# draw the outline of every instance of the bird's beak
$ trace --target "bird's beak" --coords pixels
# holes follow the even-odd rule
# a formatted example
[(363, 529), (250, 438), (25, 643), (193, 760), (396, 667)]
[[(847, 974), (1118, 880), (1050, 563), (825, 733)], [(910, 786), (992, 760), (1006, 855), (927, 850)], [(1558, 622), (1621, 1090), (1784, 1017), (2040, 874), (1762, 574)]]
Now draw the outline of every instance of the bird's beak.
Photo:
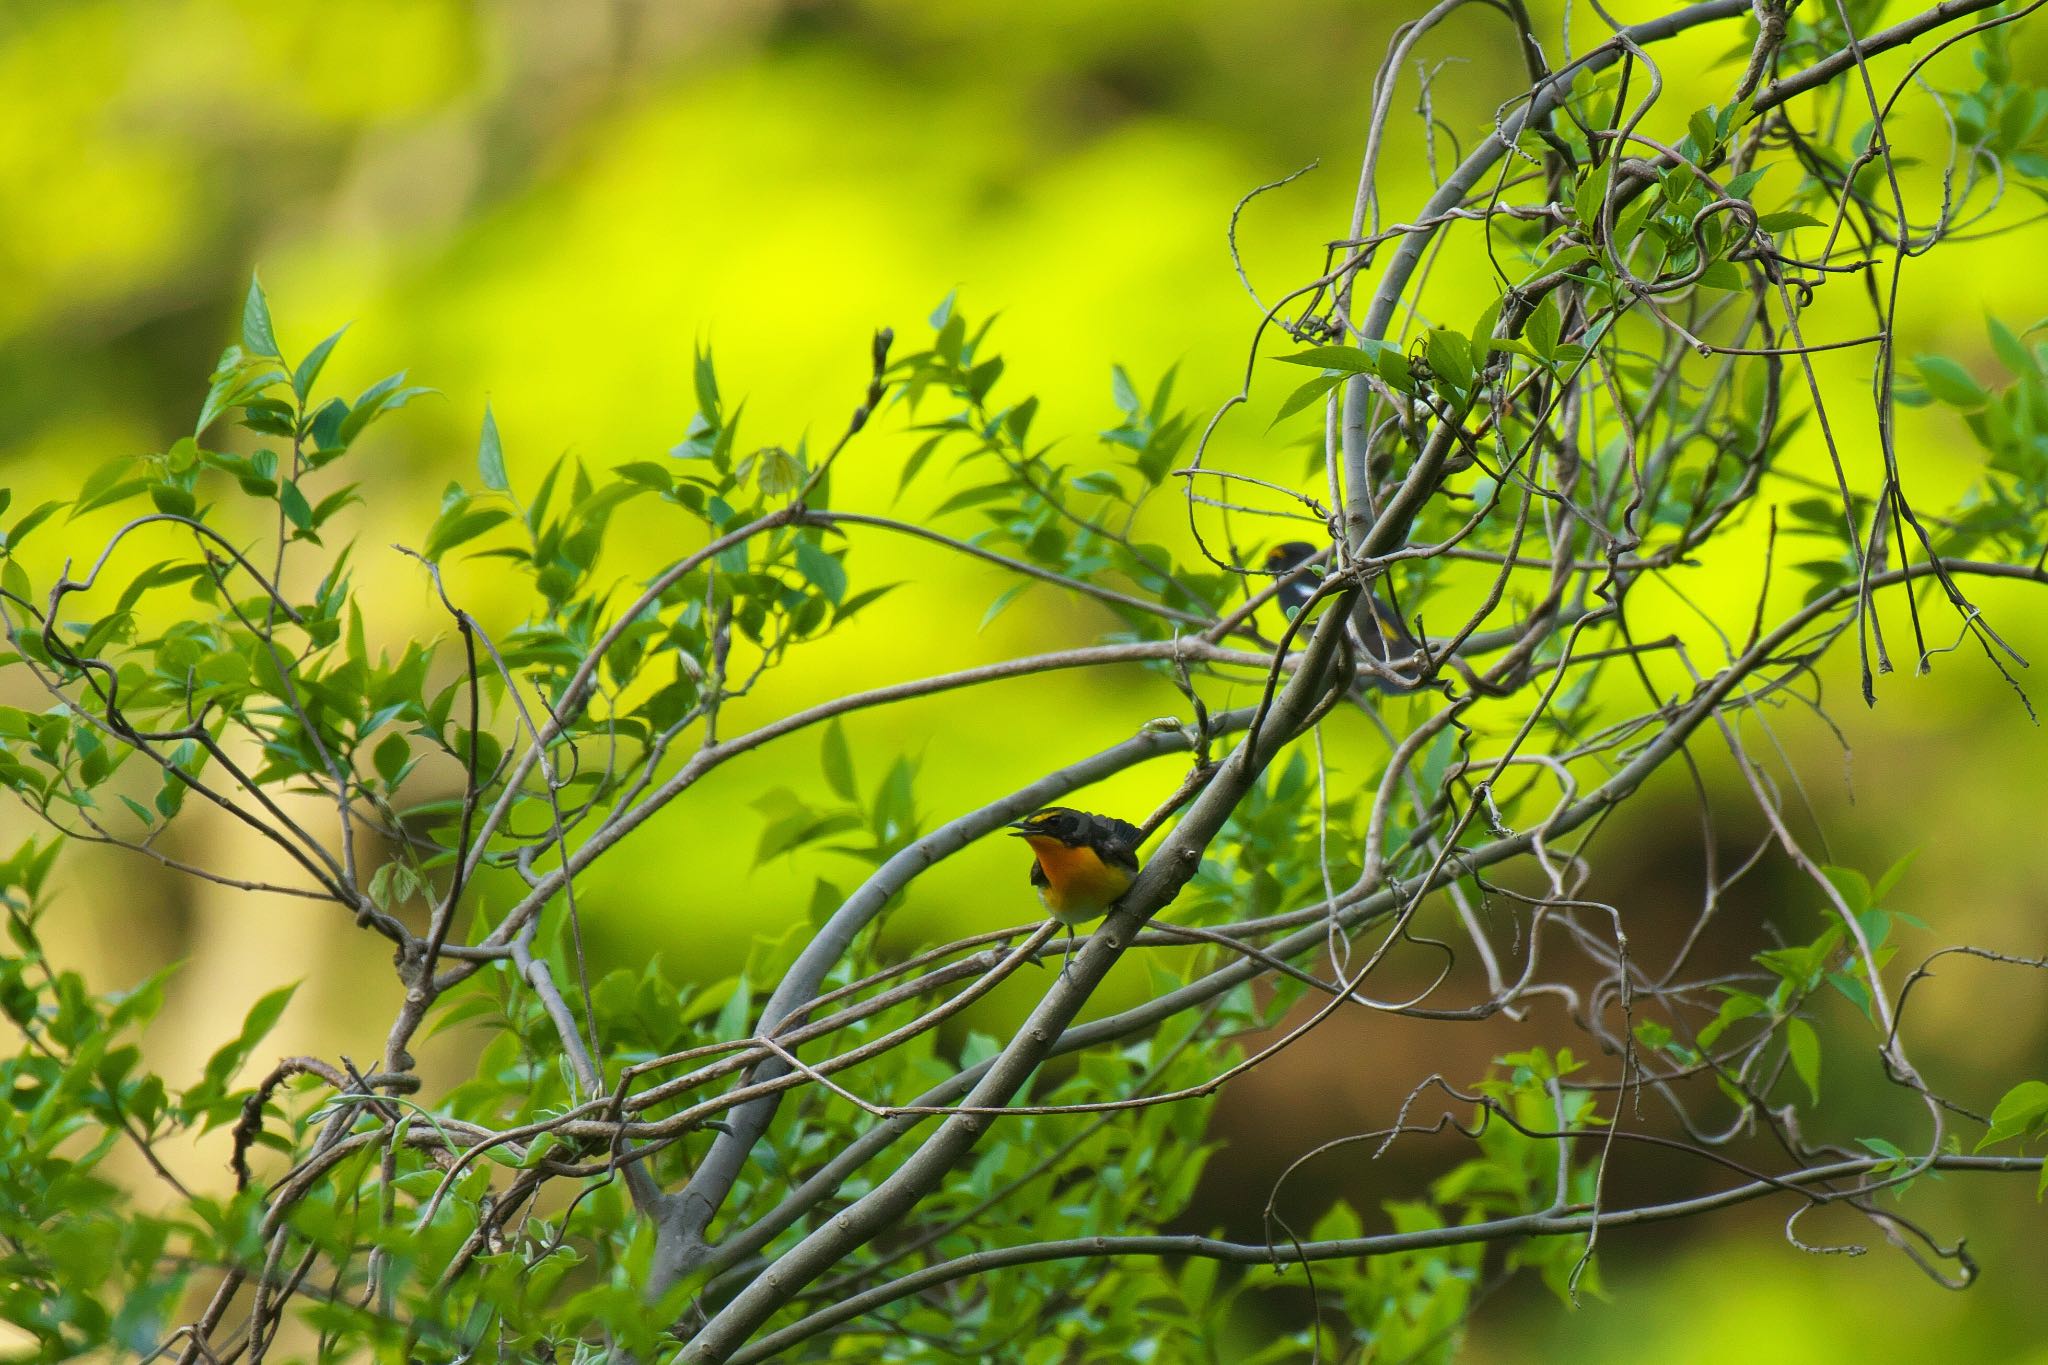
[(1012, 837), (1023, 837), (1033, 832), (1033, 828), (1024, 818), (1009, 824), (1006, 828)]

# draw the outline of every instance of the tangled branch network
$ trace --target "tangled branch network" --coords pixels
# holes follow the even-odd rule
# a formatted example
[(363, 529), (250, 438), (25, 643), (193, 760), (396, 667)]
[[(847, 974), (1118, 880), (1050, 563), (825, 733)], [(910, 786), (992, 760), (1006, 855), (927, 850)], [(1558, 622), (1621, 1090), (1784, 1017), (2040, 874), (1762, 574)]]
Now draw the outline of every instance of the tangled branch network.
[[(2001, 328), (2014, 386), (1992, 393), (1950, 362), (1901, 360), (1898, 318), (1918, 261), (1961, 239), (2039, 228), (2012, 190), (2047, 169), (2008, 47), (2038, 6), (1952, 0), (1878, 27), (1861, 4), (1710, 0), (1629, 25), (1586, 3), (1543, 30), (1518, 1), (1446, 0), (1398, 29), (1375, 82), (1351, 217), (1311, 280), (1261, 300), (1240, 390), (1198, 424), (1118, 376), (1114, 466), (1078, 471), (1030, 436), (1037, 400), (998, 400), (1003, 363), (949, 300), (919, 351), (877, 334), (866, 391), (830, 449), (743, 448), (707, 356), (697, 362), (698, 415), (672, 461), (554, 470), (521, 498), (487, 417), (476, 490), (453, 492), (416, 551), (458, 648), (372, 659), (341, 555), (306, 575), (330, 506), (300, 491), (410, 393), (398, 379), (350, 402), (313, 396), (327, 346), (288, 366), (259, 289), (201, 416), (288, 441), (289, 454), (228, 454), (190, 441), (80, 497), (81, 511), (151, 495), (88, 568), (0, 600), (11, 639), (58, 709), (17, 725), (0, 776), (52, 826), (235, 888), (329, 902), (392, 944), (405, 998), (373, 1064), (285, 1057), (256, 1086), (114, 1125), (182, 1192), (157, 1150), (175, 1125), (229, 1121), (253, 1254), (224, 1257), (202, 1310), (160, 1346), (187, 1362), (261, 1358), (300, 1304), (425, 1359), (521, 1353), (564, 1338), (697, 1362), (787, 1360), (863, 1331), (966, 1358), (995, 1358), (1089, 1303), (1079, 1268), (1208, 1260), (1309, 1273), (1312, 1350), (1370, 1273), (1443, 1255), (1467, 1270), (1533, 1268), (1575, 1294), (1604, 1231), (1773, 1199), (1797, 1246), (1813, 1213), (1847, 1209), (1943, 1283), (1966, 1284), (1975, 1266), (1890, 1198), (1934, 1171), (2040, 1172), (2040, 1157), (1983, 1150), (2048, 1119), (2013, 1101), (1988, 1114), (1944, 1094), (1912, 1051), (1906, 1008), (1942, 957), (2039, 970), (2025, 955), (1949, 945), (1899, 973), (1898, 868), (1865, 876), (1814, 852), (1780, 717), (1819, 718), (1823, 661), (1853, 650), (1865, 703), (1882, 673), (1966, 644), (2017, 687), (2024, 661), (1972, 597), (1989, 579), (2048, 580), (2037, 454), (2006, 458), (1958, 509), (1918, 505), (1900, 405), (1956, 406), (1986, 443), (2022, 449), (2048, 419), (2041, 352)], [(822, 892), (807, 933), (694, 997), (652, 975), (589, 980), (577, 894), (590, 869), (729, 765), (802, 732), (819, 736), (832, 805), (800, 801), (771, 819), (764, 856), (848, 840), (863, 880)], [(1271, 1193), (1264, 1237), (1243, 1241), (1159, 1231), (1193, 1184), (1144, 1154), (1196, 1155), (1210, 1099), (1347, 1008), (1452, 1025), (1554, 1012), (1582, 1041), (1509, 1056), (1483, 1078), (1431, 1075), (1374, 1129), (1304, 1152)], [(887, 591), (856, 589), (861, 546), (888, 538), (997, 567), (1016, 583), (1070, 593), (1117, 617), (1119, 635), (767, 713), (756, 684)], [(939, 862), (1092, 784), (1165, 762), (1142, 870), (1100, 928), (1069, 948), (1048, 924), (1000, 929), (906, 955), (884, 948), (883, 913)], [(1180, 705), (942, 821), (920, 820), (903, 764), (870, 797), (856, 782), (841, 719), (1025, 677), (1140, 668)], [(1301, 1236), (1280, 1215), (1297, 1171), (1454, 1130), (1476, 1153), (1419, 1227)], [(1693, 779), (1707, 876), (1682, 933), (1629, 933), (1673, 908), (1602, 899), (1595, 842), (1626, 801), (1667, 768)], [(831, 479), (895, 412), (910, 415), (906, 489), (940, 450), (978, 477), (923, 523), (836, 504)], [(1871, 1049), (1911, 1111), (1883, 1142), (1815, 1138), (1822, 1058)], [(170, 852), (160, 836), (191, 795), (280, 850), (296, 881), (230, 877)], [(702, 547), (618, 592), (595, 569), (612, 517), (631, 504), (702, 524)], [(412, 1055), (424, 1027), (448, 1016), (494, 1021), (501, 1083), (439, 1087)], [(465, 605), (451, 551), (482, 536), (533, 589), (532, 615), (507, 629)], [(1486, 70), (1447, 93), (1420, 57), (1465, 10), (1497, 25), (1522, 74)], [(1706, 1193), (1620, 1206), (1606, 1196), (1610, 1165), (1644, 1149), (1685, 1154), (1722, 1184)], [(1825, 923), (1799, 943), (1737, 904), (1744, 879), (1787, 866), (1803, 873)], [(1307, 476), (1238, 430), (1256, 392), (1287, 376), (1276, 429), (1311, 425)], [(274, 520), (275, 554), (249, 548), (191, 491), (225, 475)], [(1004, 987), (1031, 998), (1022, 1023), (962, 1053), (953, 1032)], [(1761, 837), (1725, 866), (1712, 764), (1753, 807)], [(143, 600), (176, 585), (218, 612), (152, 635)], [(1135, 1001), (1081, 1020), (1111, 970), (1136, 957), (1152, 968)], [(1391, 159), (1428, 168), (1426, 199), (1397, 221), (1381, 190)], [(114, 756), (141, 759), (161, 788), (116, 819)], [(187, 547), (140, 578), (110, 567), (132, 539)], [(574, 1266), (624, 1299), (551, 1297)], [(1440, 1344), (1478, 1298), (1462, 1288), (1417, 1350)], [(1115, 1204), (1091, 1172), (1128, 1162), (1131, 1203)], [(1685, 111), (1674, 92), (1712, 78), (1716, 101)], [(1023, 1218), (1072, 1194), (1070, 1223)], [(1184, 554), (1154, 538), (1185, 517)], [(1788, 568), (1789, 541), (1824, 550)]]

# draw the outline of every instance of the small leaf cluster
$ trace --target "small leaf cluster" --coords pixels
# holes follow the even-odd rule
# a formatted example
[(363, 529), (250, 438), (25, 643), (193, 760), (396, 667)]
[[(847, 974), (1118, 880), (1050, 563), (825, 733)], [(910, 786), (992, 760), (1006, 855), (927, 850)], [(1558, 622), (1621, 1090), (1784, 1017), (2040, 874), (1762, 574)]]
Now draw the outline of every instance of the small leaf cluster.
[[(1142, 510), (1163, 483), (1193, 432), (1190, 418), (1172, 407), (1174, 375), (1170, 369), (1146, 399), (1121, 367), (1112, 370), (1112, 397), (1121, 420), (1100, 434), (1115, 463), (1082, 467), (1060, 458), (1052, 442), (1036, 443), (1031, 435), (1040, 404), (1035, 396), (1004, 403), (994, 396), (1006, 362), (987, 351), (993, 317), (972, 326), (950, 296), (932, 316), (932, 345), (896, 360), (889, 371), (902, 401), (917, 415), (910, 430), (919, 437), (899, 476), (898, 497), (904, 496), (933, 457), (944, 453), (969, 484), (947, 495), (926, 516), (931, 521), (970, 511), (981, 525), (968, 541), (1081, 582), (1134, 591), (1179, 612), (1206, 612), (1219, 603), (1230, 584), (1229, 576), (1179, 564), (1170, 547), (1138, 539)], [(1167, 624), (1154, 614), (1114, 606), (1134, 633), (1149, 639), (1167, 634)], [(995, 600), (981, 621), (983, 628), (1031, 586), (1023, 579)], [(936, 416), (925, 411), (940, 405), (951, 409)]]
[[(48, 878), (61, 846), (54, 840), (25, 842), (0, 861), (0, 910), (5, 913), (8, 951), (0, 954), (0, 1008), (21, 1041), (0, 1059), (0, 1085), (9, 1101), (0, 1107), (0, 1317), (34, 1337), (41, 1358), (56, 1360), (91, 1353), (149, 1354), (164, 1339), (202, 1267), (261, 1257), (260, 1199), (254, 1191), (227, 1198), (192, 1196), (159, 1213), (135, 1206), (118, 1169), (139, 1154), (143, 1159), (241, 1119), (254, 1092), (231, 1084), (274, 1027), (294, 991), (290, 984), (267, 993), (250, 1009), (238, 1034), (213, 1053), (192, 1083), (176, 1086), (145, 1064), (140, 1039), (162, 1008), (175, 963), (122, 992), (95, 993), (78, 974), (51, 961), (39, 929), (50, 907)], [(290, 1149), (293, 1136), (274, 1128), (255, 1138), (259, 1146)]]

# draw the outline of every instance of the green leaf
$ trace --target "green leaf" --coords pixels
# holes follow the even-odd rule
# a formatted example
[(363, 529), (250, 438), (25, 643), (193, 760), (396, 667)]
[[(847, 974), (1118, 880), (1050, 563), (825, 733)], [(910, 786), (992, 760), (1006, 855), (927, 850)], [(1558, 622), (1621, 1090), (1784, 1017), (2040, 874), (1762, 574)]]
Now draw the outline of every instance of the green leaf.
[(1715, 1018), (1700, 1029), (1697, 1037), (1699, 1046), (1703, 1049), (1710, 1047), (1728, 1027), (1740, 1020), (1752, 1017), (1765, 1011), (1765, 1001), (1750, 992), (1734, 992), (1724, 1000)]
[(1529, 280), (1562, 272), (1569, 272), (1594, 260), (1594, 252), (1583, 243), (1573, 243), (1563, 247), (1546, 260), (1529, 275)]
[(1113, 401), (1119, 410), (1132, 417), (1138, 416), (1142, 409), (1142, 403), (1128, 373), (1120, 366), (1112, 366), (1112, 391)]
[(1588, 172), (1575, 191), (1574, 200), (1575, 217), (1581, 225), (1590, 229), (1598, 224), (1609, 181), (1612, 157), (1602, 161)]
[(934, 352), (950, 365), (958, 366), (963, 363), (966, 328), (965, 315), (954, 314), (938, 331), (933, 343)]
[(485, 487), (501, 492), (510, 491), (499, 432), (492, 409), (487, 401), (477, 455), (480, 477)]
[(1988, 395), (1959, 363), (1944, 356), (1916, 356), (1913, 363), (1928, 391), (1937, 399), (1952, 406), (1967, 409), (1980, 408), (1987, 400)]
[[(201, 1082), (183, 1097), (188, 1110), (199, 1112), (223, 1096), (228, 1083), (274, 1026), (296, 991), (299, 983), (292, 983), (265, 994), (249, 1009), (238, 1038), (216, 1051), (208, 1061)], [(211, 1128), (228, 1116), (223, 1114), (209, 1115), (206, 1127)]]
[(1406, 393), (1414, 393), (1416, 383), (1407, 354), (1391, 348), (1382, 353), (1376, 369), (1381, 379), (1394, 389)]
[(1270, 424), (1269, 428), (1322, 399), (1337, 385), (1344, 382), (1344, 376), (1337, 374), (1324, 374), (1311, 379), (1294, 390), (1283, 403)]
[(280, 503), (285, 516), (295, 528), (301, 531), (311, 531), (315, 525), (314, 513), (298, 484), (287, 480), (280, 489)]
[(1785, 210), (1759, 215), (1757, 222), (1758, 228), (1767, 233), (1776, 233), (1803, 227), (1825, 227), (1823, 221), (1806, 212), (1795, 210)]
[[(0, 588), (13, 595), (17, 600), (27, 600), (32, 596), (33, 588), (26, 572), (17, 558), (10, 555), (0, 562)], [(38, 643), (23, 645), (24, 651), (34, 653), (36, 657), (41, 658), (41, 647)], [(24, 636), (24, 641), (35, 638), (32, 636)]]
[(346, 446), (340, 432), (351, 412), (345, 400), (336, 397), (329, 399), (314, 412), (309, 429), (309, 436), (315, 452), (337, 453)]
[(293, 389), (302, 404), (306, 401), (332, 350), (347, 330), (346, 325), (315, 346), (296, 368), (292, 376)]
[(1464, 334), (1445, 329), (1434, 329), (1429, 333), (1426, 354), (1431, 370), (1461, 390), (1469, 389), (1476, 377), (1469, 341)]
[(468, 508), (459, 504), (438, 518), (429, 534), (424, 551), (425, 557), (431, 560), (438, 560), (451, 550), (503, 522), (511, 519), (512, 513), (503, 508)]
[(772, 823), (764, 830), (757, 848), (755, 862), (757, 866), (771, 859), (817, 841), (861, 827), (862, 819), (857, 813), (845, 810), (821, 815), (808, 810), (798, 810)]
[(1005, 589), (991, 604), (984, 614), (977, 627), (977, 632), (983, 631), (1030, 586), (1029, 582), (1022, 582)]
[(902, 586), (901, 582), (882, 585), (853, 594), (835, 608), (833, 620), (835, 625), (845, 621), (860, 610), (898, 587)]
[(1030, 396), (1008, 410), (1003, 417), (1003, 426), (1013, 441), (1020, 445), (1024, 443), (1035, 415), (1040, 405), (1037, 396)]
[(96, 468), (85, 480), (73, 504), (69, 519), (125, 499), (149, 486), (149, 479), (138, 475), (141, 463), (131, 456), (118, 456)]
[(780, 446), (772, 446), (758, 452), (756, 483), (764, 495), (778, 497), (794, 493), (801, 488), (808, 471), (803, 459)]
[(1715, 121), (1710, 108), (1696, 111), (1689, 116), (1688, 131), (1699, 157), (1703, 158), (1717, 145), (1718, 139)]
[(1815, 1104), (1820, 1103), (1820, 1086), (1821, 1051), (1818, 1036), (1812, 1025), (1805, 1018), (1793, 1017), (1787, 1020), (1786, 1031), (1787, 1047), (1794, 1070), (1807, 1087)]
[(1709, 263), (1701, 273), (1696, 283), (1701, 287), (1737, 291), (1744, 287), (1745, 281), (1742, 272), (1731, 262), (1718, 260)]
[(2017, 377), (2039, 374), (2039, 368), (2027, 347), (2011, 330), (1995, 317), (1986, 317), (1987, 325), (1994, 352), (2008, 371)]
[(1561, 313), (1554, 294), (1547, 294), (1526, 320), (1523, 334), (1536, 354), (1546, 360), (1553, 356), (1561, 335)]
[(1012, 495), (1018, 490), (1009, 480), (982, 485), (959, 491), (948, 498), (933, 511), (928, 519), (934, 520), (949, 513)]
[(653, 462), (637, 461), (612, 467), (612, 472), (625, 481), (664, 495), (672, 494), (676, 486), (675, 476), (663, 466)]
[(830, 601), (836, 604), (842, 599), (847, 585), (846, 571), (841, 561), (811, 541), (799, 541), (796, 547), (796, 560), (799, 571)]
[(1902, 879), (1918, 855), (1919, 849), (1913, 849), (1900, 856), (1880, 877), (1870, 894), (1870, 904), (1882, 905)]
[(1658, 196), (1646, 194), (1640, 196), (1616, 217), (1612, 239), (1615, 244), (1625, 244), (1637, 239), (1660, 205)]
[(342, 415), (334, 432), (334, 445), (349, 446), (361, 432), (380, 417), (398, 409), (414, 398), (439, 391), (426, 387), (404, 385), (405, 372), (401, 371), (379, 381), (359, 395), (354, 405)]
[(241, 327), (243, 347), (252, 354), (267, 357), (281, 359), (267, 303), (258, 277), (253, 274), (245, 300)]
[(1755, 954), (1755, 960), (1788, 983), (1796, 990), (1805, 991), (1817, 983), (1828, 960), (1841, 944), (1845, 932), (1840, 925), (1831, 925), (1821, 936), (1811, 943), (1761, 951)]
[(1985, 1135), (1977, 1144), (1975, 1150), (1981, 1152), (1987, 1147), (2027, 1135), (2048, 1120), (2048, 1082), (2028, 1081), (2015, 1086), (2004, 1095), (1993, 1109), (1990, 1125)]
[(395, 731), (387, 735), (377, 746), (372, 756), (375, 768), (388, 787), (396, 788), (410, 754), (410, 745), (403, 735)]
[(1728, 198), (1747, 200), (1756, 186), (1769, 171), (1770, 167), (1751, 168), (1731, 178), (1727, 182), (1725, 191)]
[(751, 990), (749, 980), (743, 974), (737, 981), (733, 991), (719, 1011), (714, 1027), (715, 1035), (720, 1038), (737, 1038), (746, 1036), (747, 1026), (751, 1011)]
[(149, 489), (152, 502), (159, 511), (167, 514), (189, 518), (194, 516), (196, 509), (196, 500), (190, 491), (174, 484), (157, 483), (151, 485)]
[(834, 793), (849, 801), (858, 799), (855, 776), (850, 749), (839, 720), (835, 718), (826, 727), (823, 740), (821, 760), (822, 770), (828, 785)]
[(1171, 395), (1177, 377), (1178, 361), (1166, 370), (1156, 388), (1152, 404), (1148, 414), (1149, 420), (1155, 423), (1163, 422), (1167, 416)]
[(716, 426), (720, 405), (720, 397), (716, 381), (714, 365), (711, 350), (707, 347), (694, 351), (693, 374), (694, 385), (700, 413)]
[(1497, 328), (1504, 298), (1495, 297), (1491, 300), (1483, 310), (1468, 333), (1472, 354), (1483, 357)]
[(50, 500), (42, 503), (19, 519), (0, 541), (7, 549), (14, 550), (37, 527), (41, 525), (65, 505), (60, 501)]
[(1829, 864), (1822, 867), (1823, 874), (1852, 912), (1858, 912), (1868, 909), (1874, 904), (1873, 893), (1870, 884), (1860, 871), (1853, 868)]
[(421, 891), (422, 885), (418, 874), (403, 862), (393, 861), (384, 864), (373, 875), (367, 890), (373, 904), (388, 913), (394, 912)]
[(1754, 117), (1755, 98), (1752, 94), (1721, 108), (1715, 120), (1716, 137), (1725, 138), (1737, 127), (1747, 123)]
[(1354, 373), (1376, 373), (1381, 355), (1397, 349), (1382, 341), (1369, 341), (1359, 346), (1337, 345), (1316, 346), (1293, 354), (1272, 357), (1280, 362)]

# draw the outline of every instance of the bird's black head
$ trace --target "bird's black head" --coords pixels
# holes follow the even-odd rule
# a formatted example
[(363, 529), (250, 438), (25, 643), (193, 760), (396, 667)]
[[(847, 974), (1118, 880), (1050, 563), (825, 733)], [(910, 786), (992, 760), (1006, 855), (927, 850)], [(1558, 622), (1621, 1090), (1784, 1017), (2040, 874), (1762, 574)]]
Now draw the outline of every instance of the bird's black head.
[(1318, 549), (1307, 541), (1287, 541), (1274, 546), (1267, 554), (1264, 564), (1265, 572), (1277, 574), (1285, 573), (1299, 566), (1315, 556)]
[[(1274, 546), (1268, 553), (1264, 562), (1265, 573), (1283, 577), (1313, 559), (1318, 552), (1316, 547), (1305, 541), (1288, 541)], [(1312, 597), (1317, 586), (1314, 577), (1303, 577), (1280, 583), (1276, 596), (1282, 610), (1291, 616), (1300, 610)]]
[(1047, 807), (1013, 822), (1008, 828), (1015, 837), (1035, 836), (1051, 838), (1069, 846), (1078, 846), (1088, 843), (1093, 833), (1094, 819), (1086, 813), (1067, 807)]

